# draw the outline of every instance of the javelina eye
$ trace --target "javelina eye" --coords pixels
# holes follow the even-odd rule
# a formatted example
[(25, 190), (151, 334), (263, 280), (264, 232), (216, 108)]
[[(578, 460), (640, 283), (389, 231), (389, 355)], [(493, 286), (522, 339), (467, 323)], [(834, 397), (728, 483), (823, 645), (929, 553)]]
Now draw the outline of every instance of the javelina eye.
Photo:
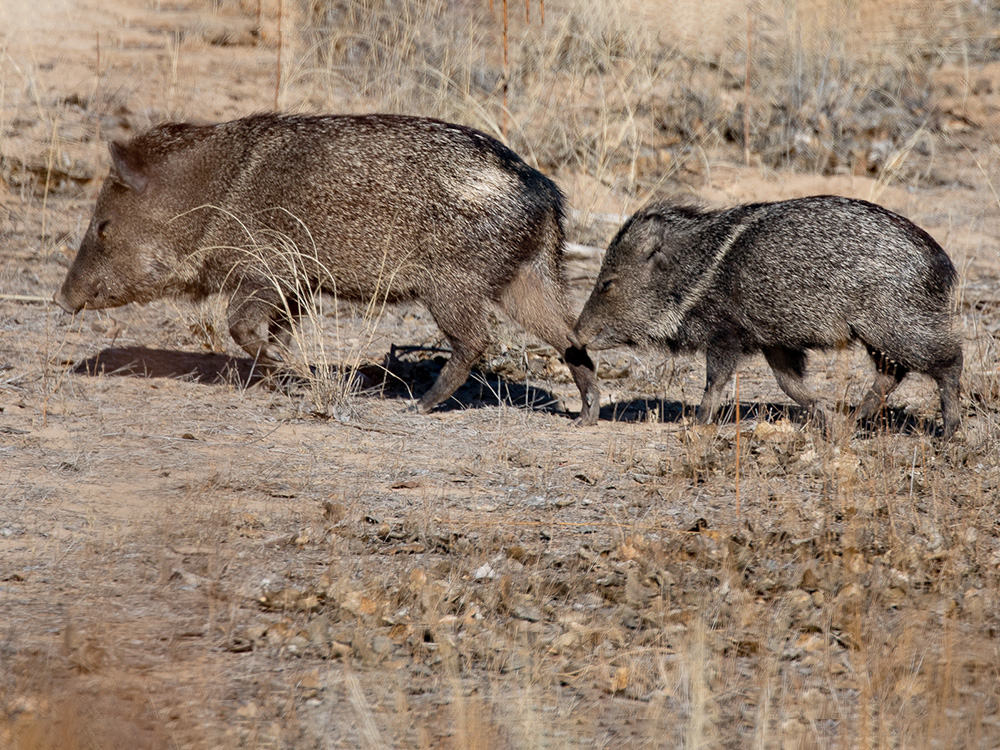
[(602, 282), (599, 287), (599, 291), (602, 293), (608, 292), (613, 286), (616, 281), (616, 277), (609, 277)]
[(108, 228), (110, 223), (107, 219), (98, 223), (97, 228), (97, 235), (99, 239), (104, 239), (106, 236)]

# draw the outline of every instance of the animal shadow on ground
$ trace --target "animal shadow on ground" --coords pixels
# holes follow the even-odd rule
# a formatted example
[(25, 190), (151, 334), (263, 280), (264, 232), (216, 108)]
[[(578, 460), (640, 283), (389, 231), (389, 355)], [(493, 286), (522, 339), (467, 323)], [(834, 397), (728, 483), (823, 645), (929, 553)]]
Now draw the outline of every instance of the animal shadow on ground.
[[(677, 401), (662, 399), (643, 399), (639, 398), (606, 405), (601, 410), (601, 419), (620, 422), (653, 421), (663, 423), (678, 423), (685, 417), (694, 420), (694, 406)], [(896, 406), (887, 406), (879, 415), (872, 419), (857, 425), (856, 437), (871, 437), (880, 432), (889, 432), (907, 435), (935, 435), (938, 431), (933, 421), (920, 419), (904, 408)], [(811, 421), (806, 410), (796, 405), (770, 402), (740, 402), (739, 407), (739, 419), (742, 423), (748, 420), (771, 422), (787, 419), (797, 424), (805, 424)], [(717, 417), (718, 424), (735, 424), (737, 420), (736, 404), (730, 403), (722, 406)]]
[[(258, 384), (267, 378), (251, 359), (217, 353), (154, 349), (142, 347), (106, 348), (73, 367), (75, 374), (177, 379), (207, 384), (237, 383), (245, 387)], [(499, 373), (474, 369), (468, 380), (437, 412), (505, 405), (559, 415), (567, 414), (557, 397), (544, 388), (509, 379)], [(364, 394), (395, 399), (412, 399), (432, 386), (446, 360), (444, 356), (401, 359), (396, 352), (419, 350), (393, 348), (380, 363), (364, 363), (350, 371)], [(662, 423), (677, 423), (685, 417), (693, 418), (693, 407), (674, 400), (639, 398), (606, 405), (601, 408), (600, 420), (616, 422), (656, 421)], [(919, 419), (902, 407), (889, 406), (875, 418), (858, 426), (858, 437), (870, 437), (879, 432), (934, 435), (937, 431), (933, 421)], [(739, 420), (778, 421), (784, 417), (801, 425), (809, 421), (806, 411), (796, 405), (765, 402), (740, 402)], [(736, 423), (735, 404), (722, 406), (718, 418), (719, 425)], [(279, 385), (292, 392), (307, 385), (303, 379), (285, 378)], [(348, 372), (348, 368), (335, 367), (335, 374)]]
[[(249, 358), (216, 353), (153, 349), (144, 347), (121, 347), (106, 349), (76, 364), (72, 371), (77, 374), (176, 379), (214, 385), (230, 383), (247, 387), (266, 381), (293, 394), (309, 386), (307, 380), (296, 376), (269, 377)], [(356, 369), (334, 365), (330, 374), (337, 377), (355, 377), (361, 394), (397, 399), (411, 399), (429, 389), (437, 378), (446, 360), (444, 356), (400, 359), (395, 346), (380, 363), (361, 363)], [(504, 405), (561, 415), (567, 414), (557, 397), (547, 389), (510, 379), (498, 373), (474, 369), (469, 378), (446, 403), (439, 406), (436, 412)]]
[(166, 378), (212, 384), (218, 384), (239, 382), (245, 385), (252, 385), (263, 379), (263, 375), (249, 358), (239, 358), (217, 353), (154, 349), (142, 347), (106, 348), (95, 355), (77, 363), (73, 368), (73, 373), (94, 376), (100, 375), (148, 378)]
[[(504, 405), (563, 416), (568, 414), (558, 397), (545, 388), (522, 381), (523, 375), (516, 366), (510, 368), (511, 372), (496, 371), (474, 368), (466, 381), (448, 400), (434, 410), (440, 412)], [(386, 398), (412, 399), (432, 387), (446, 361), (447, 350), (422, 347), (393, 347), (380, 364), (363, 364), (355, 370), (360, 379), (362, 391)], [(418, 356), (401, 358), (400, 354), (414, 355)], [(427, 353), (436, 354), (428, 357)]]

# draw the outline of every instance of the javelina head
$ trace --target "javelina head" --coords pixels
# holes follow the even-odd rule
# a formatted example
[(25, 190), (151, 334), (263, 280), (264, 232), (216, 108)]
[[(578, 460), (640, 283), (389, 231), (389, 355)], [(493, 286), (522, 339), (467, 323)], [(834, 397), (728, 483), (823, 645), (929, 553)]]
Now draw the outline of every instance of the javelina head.
[(93, 215), (76, 257), (55, 300), (66, 311), (75, 312), (84, 308), (99, 309), (152, 300), (189, 283), (184, 280), (185, 266), (180, 260), (180, 241), (190, 238), (190, 221), (181, 215), (190, 207), (185, 184), (190, 185), (190, 175), (183, 175), (183, 159), (168, 159), (164, 148), (151, 148), (148, 139), (142, 137), (129, 143), (111, 143), (112, 171), (101, 188)]
[(573, 331), (577, 345), (599, 350), (621, 345), (648, 345), (675, 336), (698, 281), (689, 254), (699, 253), (693, 235), (700, 213), (694, 208), (664, 204), (652, 204), (636, 214), (624, 224), (609, 246), (594, 288)]

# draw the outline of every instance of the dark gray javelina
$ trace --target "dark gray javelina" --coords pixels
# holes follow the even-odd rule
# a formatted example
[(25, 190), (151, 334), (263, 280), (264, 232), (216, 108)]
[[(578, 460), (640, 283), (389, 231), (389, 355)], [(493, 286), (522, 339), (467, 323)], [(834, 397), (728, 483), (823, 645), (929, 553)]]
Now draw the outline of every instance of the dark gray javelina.
[(98, 197), (95, 211), (78, 253), (55, 300), (66, 311), (118, 306), (173, 295), (198, 299), (220, 291), (229, 298), (228, 323), (233, 339), (263, 366), (279, 367), (294, 323), (308, 303), (301, 292), (329, 291), (344, 300), (422, 300), (451, 344), (452, 353), (433, 387), (418, 400), (418, 411), (427, 412), (454, 394), (489, 343), (489, 311), (494, 304), (565, 357), (584, 401), (579, 421), (588, 425), (598, 420), (599, 392), (591, 360), (570, 342), (571, 323), (563, 282), (563, 199), (556, 185), (499, 142), (476, 130), (435, 120), (401, 116), (288, 116), (264, 114), (216, 125), (164, 124), (125, 143), (111, 143), (113, 168)]
[(959, 422), (959, 384), (963, 355), (951, 327), (950, 299), (957, 273), (944, 251), (928, 234), (903, 217), (868, 202), (831, 196), (817, 196), (780, 202), (752, 204), (714, 212), (668, 202), (651, 203), (625, 223), (609, 247), (593, 291), (573, 331), (576, 345), (600, 350), (618, 345), (650, 345), (676, 352), (706, 350), (706, 389), (696, 417), (710, 422), (719, 407), (722, 391), (743, 357), (762, 351), (786, 395), (822, 418), (817, 399), (803, 381), (807, 349), (845, 346), (856, 339), (864, 345), (876, 365), (876, 380), (857, 410), (860, 419), (870, 419), (909, 371), (925, 373), (936, 379), (942, 404), (944, 438), (951, 437)]

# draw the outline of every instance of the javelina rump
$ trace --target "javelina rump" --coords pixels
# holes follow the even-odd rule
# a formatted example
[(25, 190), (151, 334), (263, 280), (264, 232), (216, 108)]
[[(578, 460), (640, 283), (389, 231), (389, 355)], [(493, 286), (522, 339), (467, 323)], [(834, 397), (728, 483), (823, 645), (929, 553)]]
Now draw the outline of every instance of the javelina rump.
[(562, 278), (563, 200), (557, 187), (498, 141), (473, 129), (429, 119), (399, 116), (287, 116), (264, 114), (217, 125), (165, 124), (124, 143), (111, 143), (113, 168), (99, 195), (92, 220), (55, 302), (68, 311), (111, 307), (173, 295), (198, 299), (219, 291), (229, 298), (228, 327), (236, 342), (261, 364), (276, 369), (309, 295), (325, 290), (349, 301), (422, 300), (449, 341), (453, 351), (435, 384), (418, 402), (418, 411), (427, 412), (448, 398), (464, 382), (489, 341), (489, 309), (494, 304), (565, 357), (583, 399), (580, 422), (595, 423), (599, 409), (599, 394), (591, 360), (569, 341), (571, 325)]
[(906, 219), (871, 203), (832, 196), (818, 196), (781, 202), (754, 204), (714, 212), (665, 202), (648, 205), (625, 224), (609, 246), (594, 289), (575, 327), (574, 342), (598, 350), (618, 345), (649, 345), (680, 351), (706, 350), (706, 389), (696, 417), (710, 422), (719, 407), (722, 391), (743, 357), (762, 351), (786, 395), (810, 411), (819, 411), (817, 399), (803, 381), (807, 350), (844, 346), (855, 339), (865, 346), (877, 369), (875, 382), (857, 409), (860, 419), (870, 419), (909, 371), (926, 373), (936, 380), (941, 397), (944, 438), (952, 436), (959, 422), (959, 384), (963, 353), (951, 329), (950, 296), (957, 272), (941, 247), (925, 232)]

